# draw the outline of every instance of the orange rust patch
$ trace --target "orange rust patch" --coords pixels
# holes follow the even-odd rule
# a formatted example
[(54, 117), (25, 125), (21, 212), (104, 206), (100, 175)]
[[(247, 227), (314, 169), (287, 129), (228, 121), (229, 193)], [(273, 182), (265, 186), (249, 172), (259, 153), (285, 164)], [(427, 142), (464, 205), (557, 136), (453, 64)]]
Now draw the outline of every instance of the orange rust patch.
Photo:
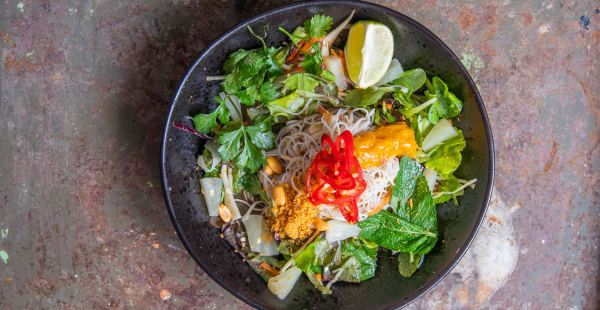
[(469, 288), (465, 285), (460, 285), (455, 291), (455, 295), (457, 300), (464, 305), (469, 304), (470, 294)]
[(8, 34), (5, 32), (0, 31), (0, 39), (1, 37), (3, 41), (7, 44), (10, 42), (10, 38)]
[(459, 26), (463, 31), (467, 31), (471, 29), (475, 24), (476, 18), (474, 14), (472, 13), (472, 9), (468, 7), (465, 7), (460, 13), (458, 18), (458, 22)]
[(30, 62), (28, 58), (17, 58), (13, 51), (5, 60), (4, 62), (4, 66), (5, 70), (13, 69), (17, 70), (19, 69), (23, 69), (28, 72), (32, 72), (40, 66), (41, 65)]
[(551, 152), (550, 151), (550, 156), (545, 166), (544, 167), (544, 172), (548, 172), (551, 168), (553, 162), (555, 158), (557, 151), (557, 143), (555, 142), (553, 142), (553, 146)]
[(488, 219), (488, 221), (498, 224), (502, 226), (502, 222), (495, 216), (491, 215), (493, 216), (490, 216)]
[(524, 24), (525, 28), (526, 27), (531, 24), (533, 18), (531, 13), (527, 12), (523, 14)]
[(479, 281), (475, 298), (475, 307), (478, 308), (486, 302), (489, 298), (493, 290), (490, 286), (483, 282)]

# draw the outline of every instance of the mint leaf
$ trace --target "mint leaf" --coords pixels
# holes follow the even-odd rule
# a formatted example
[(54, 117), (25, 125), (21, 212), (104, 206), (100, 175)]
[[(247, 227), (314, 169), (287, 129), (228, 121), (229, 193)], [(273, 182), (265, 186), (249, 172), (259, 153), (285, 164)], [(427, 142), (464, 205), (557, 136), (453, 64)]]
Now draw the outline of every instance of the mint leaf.
[(399, 170), (395, 179), (392, 195), (390, 201), (390, 205), (397, 214), (406, 209), (408, 204), (409, 199), (413, 196), (417, 181), (417, 177), (421, 175), (421, 166), (415, 161), (404, 155), (399, 162)]
[(412, 223), (387, 211), (383, 210), (358, 223), (361, 230), (357, 238), (365, 239), (376, 243), (385, 248), (405, 253), (424, 254), (430, 251), (434, 246), (437, 240), (437, 232), (430, 231), (423, 227)]
[(323, 37), (330, 28), (333, 22), (332, 17), (317, 14), (313, 16), (310, 20), (305, 21), (304, 25), (304, 29), (307, 34), (312, 38), (319, 38)]
[[(417, 270), (420, 263), (423, 258), (423, 256), (418, 257), (414, 257), (414, 255), (403, 253), (398, 253), (398, 271), (402, 276), (407, 278), (411, 276)], [(411, 260), (412, 257), (412, 262)]]
[(405, 253), (424, 254), (430, 251), (437, 241), (437, 218), (435, 206), (425, 178), (421, 173), (420, 165), (405, 156), (401, 159), (399, 171), (396, 178), (390, 202), (396, 215), (386, 211), (381, 211), (358, 223), (361, 231), (358, 237), (378, 244), (386, 248)]

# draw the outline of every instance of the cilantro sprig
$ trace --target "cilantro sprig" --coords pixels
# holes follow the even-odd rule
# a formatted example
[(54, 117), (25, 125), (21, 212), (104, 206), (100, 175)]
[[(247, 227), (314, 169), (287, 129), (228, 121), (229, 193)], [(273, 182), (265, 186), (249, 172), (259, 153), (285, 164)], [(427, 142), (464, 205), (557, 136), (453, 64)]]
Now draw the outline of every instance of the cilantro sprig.
[(310, 20), (306, 20), (304, 24), (304, 29), (306, 34), (312, 38), (320, 38), (324, 36), (331, 27), (333, 21), (333, 17), (327, 16), (317, 14), (313, 16)]
[(219, 136), (218, 140), (221, 146), (219, 147), (218, 152), (224, 162), (233, 161), (239, 169), (247, 169), (253, 173), (262, 168), (266, 163), (266, 158), (261, 149), (269, 150), (275, 147), (274, 135), (271, 129), (272, 119), (268, 117), (261, 121), (249, 126), (244, 124), (240, 121), (235, 121), (229, 123), (217, 132)]
[(199, 114), (194, 117), (193, 121), (195, 129), (205, 134), (211, 133), (209, 132), (220, 125), (217, 122), (217, 120), (224, 124), (228, 123), (230, 116), (230, 112), (220, 97), (217, 96), (213, 99), (221, 104), (212, 112), (208, 114)]

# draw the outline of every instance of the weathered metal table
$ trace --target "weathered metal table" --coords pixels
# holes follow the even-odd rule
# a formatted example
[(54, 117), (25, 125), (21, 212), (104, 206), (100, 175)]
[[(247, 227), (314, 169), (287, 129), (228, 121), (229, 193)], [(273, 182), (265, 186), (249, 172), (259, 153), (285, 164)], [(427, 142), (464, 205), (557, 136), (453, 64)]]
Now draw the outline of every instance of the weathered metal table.
[[(230, 26), (280, 3), (275, 1), (147, 1), (25, 1), (0, 2), (0, 232), (0, 309), (201, 308), (249, 308), (209, 279), (187, 254), (174, 232), (164, 206), (159, 181), (159, 141), (170, 98), (180, 78), (204, 46)], [(379, 1), (412, 17), (434, 31), (458, 54), (479, 85), (492, 123), (497, 150), (496, 188), (486, 223), (466, 257), (444, 281), (409, 308), (420, 309), (507, 309), (595, 309), (600, 307), (599, 281), (600, 101), (600, 3), (592, 0), (580, 1), (470, 1), (459, 4), (449, 0), (401, 1)]]

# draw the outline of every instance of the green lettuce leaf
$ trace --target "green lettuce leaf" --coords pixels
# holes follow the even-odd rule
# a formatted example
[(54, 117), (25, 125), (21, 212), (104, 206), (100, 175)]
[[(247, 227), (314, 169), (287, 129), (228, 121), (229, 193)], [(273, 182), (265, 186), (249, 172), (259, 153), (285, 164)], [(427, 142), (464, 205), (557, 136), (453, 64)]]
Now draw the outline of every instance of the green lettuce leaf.
[[(459, 182), (457, 178), (450, 174), (445, 180), (441, 180), (437, 188), (437, 192), (454, 192), (463, 185)], [(450, 200), (451, 199), (453, 200), (455, 205), (458, 206), (458, 202), (456, 198), (464, 194), (464, 190), (461, 190), (453, 194), (444, 194), (434, 199), (434, 204), (440, 204)]]
[(387, 93), (393, 91), (393, 88), (387, 87), (370, 87), (372, 88), (360, 89), (358, 88), (354, 89), (348, 93), (344, 101), (344, 104), (351, 107), (370, 107), (376, 105), (379, 100)]
[(436, 171), (442, 179), (446, 179), (460, 166), (462, 159), (461, 152), (466, 146), (466, 142), (462, 133), (462, 131), (457, 129), (458, 135), (445, 141), (440, 145), (436, 147), (431, 151), (424, 158), (420, 159), (428, 169)]
[(311, 74), (305, 73), (298, 73), (289, 76), (284, 82), (284, 87), (283, 92), (286, 93), (289, 91), (301, 90), (309, 92), (314, 92), (315, 88), (320, 84), (318, 80), (314, 78)]

